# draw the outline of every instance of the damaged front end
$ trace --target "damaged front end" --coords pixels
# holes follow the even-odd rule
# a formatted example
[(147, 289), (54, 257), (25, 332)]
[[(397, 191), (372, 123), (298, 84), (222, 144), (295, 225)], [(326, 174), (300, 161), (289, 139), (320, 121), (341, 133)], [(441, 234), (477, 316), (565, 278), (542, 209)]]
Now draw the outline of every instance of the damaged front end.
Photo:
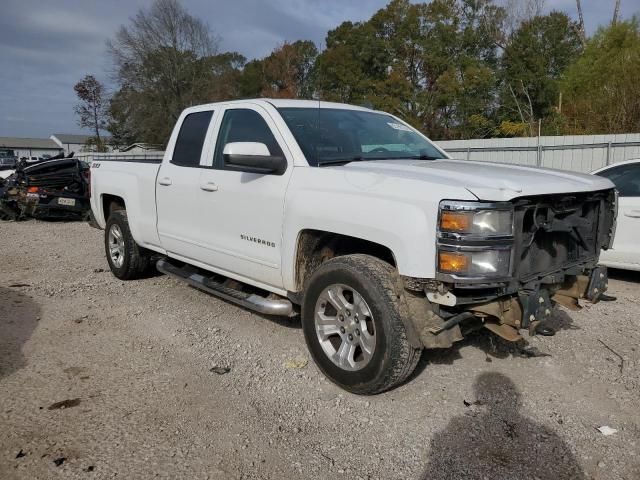
[(612, 243), (615, 227), (617, 200), (614, 189), (594, 192), (526, 197), (499, 203), (443, 201), (440, 206), (437, 252), (438, 269), (435, 279), (404, 279), (407, 304), (422, 345), (428, 348), (444, 348), (461, 339), (466, 331), (484, 327), (510, 341), (519, 341), (523, 330), (533, 335), (550, 316), (556, 303), (574, 311), (580, 309), (580, 300), (596, 303), (607, 288), (607, 272), (605, 267), (597, 265), (600, 250), (609, 248)]
[(19, 220), (30, 217), (36, 218), (59, 219), (82, 219), (86, 217), (90, 209), (89, 168), (78, 159), (61, 157), (29, 164), (23, 161), (19, 163), (15, 172), (5, 180), (0, 183), (0, 219)]

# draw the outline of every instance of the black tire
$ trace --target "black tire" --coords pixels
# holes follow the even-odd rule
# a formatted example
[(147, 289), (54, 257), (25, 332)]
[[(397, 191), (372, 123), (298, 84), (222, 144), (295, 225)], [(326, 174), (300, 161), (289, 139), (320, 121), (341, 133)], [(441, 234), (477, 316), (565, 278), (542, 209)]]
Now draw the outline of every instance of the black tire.
[[(122, 280), (131, 280), (140, 278), (146, 275), (149, 269), (150, 263), (150, 252), (138, 246), (132, 236), (128, 223), (127, 215), (125, 210), (116, 210), (111, 213), (106, 223), (104, 240), (106, 257), (112, 272), (116, 277)], [(109, 237), (109, 233), (114, 225), (118, 226), (123, 236), (124, 253), (122, 256), (122, 265), (116, 265), (110, 253)]]
[[(327, 261), (314, 272), (307, 285), (302, 307), (302, 327), (310, 354), (321, 371), (334, 383), (346, 390), (356, 394), (370, 395), (380, 393), (401, 383), (408, 378), (415, 368), (420, 358), (422, 350), (411, 346), (407, 338), (407, 333), (402, 319), (399, 292), (397, 292), (397, 271), (387, 263), (369, 255), (357, 254), (338, 257)], [(365, 366), (355, 371), (342, 368), (331, 360), (323, 348), (317, 335), (315, 318), (317, 302), (324, 291), (332, 285), (341, 285), (352, 288), (364, 299), (372, 315), (371, 321), (375, 334), (375, 349)]]

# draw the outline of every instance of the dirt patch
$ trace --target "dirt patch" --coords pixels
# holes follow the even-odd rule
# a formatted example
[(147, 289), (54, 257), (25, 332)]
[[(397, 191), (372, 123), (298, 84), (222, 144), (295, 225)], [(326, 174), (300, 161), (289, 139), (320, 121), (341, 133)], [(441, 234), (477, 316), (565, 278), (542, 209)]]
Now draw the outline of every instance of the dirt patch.
[[(353, 396), (328, 383), (308, 358), (298, 319), (278, 321), (230, 305), (162, 275), (132, 282), (120, 282), (109, 273), (103, 251), (102, 233), (81, 223), (0, 222), (0, 423), (0, 478), (87, 478), (88, 471), (98, 478), (298, 479), (302, 478), (351, 479), (547, 478), (640, 479), (640, 333), (640, 275), (615, 272), (609, 289), (619, 300), (585, 307), (581, 312), (556, 311), (552, 319), (558, 335), (530, 339), (527, 351), (504, 344), (487, 333), (476, 333), (448, 350), (425, 352), (413, 377), (398, 389), (372, 397)], [(64, 400), (82, 399), (71, 408), (50, 410), (46, 407)], [(597, 429), (604, 425), (617, 431), (607, 436)]]

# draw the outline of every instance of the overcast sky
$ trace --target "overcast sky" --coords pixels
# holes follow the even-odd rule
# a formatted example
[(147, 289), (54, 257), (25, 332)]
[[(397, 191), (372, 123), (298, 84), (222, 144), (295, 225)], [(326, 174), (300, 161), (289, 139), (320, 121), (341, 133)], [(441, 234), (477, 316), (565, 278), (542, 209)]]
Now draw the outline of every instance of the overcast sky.
[[(105, 51), (105, 40), (141, 8), (151, 5), (151, 0), (2, 0), (0, 10), (0, 136), (47, 137), (53, 133), (80, 133), (73, 110), (76, 100), (72, 86), (86, 74), (93, 74), (103, 81), (108, 82), (110, 66)], [(249, 58), (262, 57), (283, 41), (312, 40), (322, 49), (326, 32), (346, 20), (364, 20), (386, 4), (387, 0), (181, 0), (190, 13), (204, 19), (222, 40), (221, 50), (236, 50)], [(586, 27), (589, 32), (610, 21), (614, 0), (583, 0)], [(576, 17), (574, 0), (547, 0), (547, 10), (555, 8), (564, 10)], [(636, 0), (622, 0), (622, 17), (627, 18), (640, 13), (640, 2)]]

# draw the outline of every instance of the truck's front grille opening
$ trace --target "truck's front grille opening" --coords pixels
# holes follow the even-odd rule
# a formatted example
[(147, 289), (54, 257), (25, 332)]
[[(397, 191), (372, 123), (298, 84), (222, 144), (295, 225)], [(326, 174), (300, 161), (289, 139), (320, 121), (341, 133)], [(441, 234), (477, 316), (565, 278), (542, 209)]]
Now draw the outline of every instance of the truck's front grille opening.
[(566, 266), (597, 257), (601, 244), (600, 240), (602, 233), (600, 229), (606, 227), (600, 214), (602, 208), (606, 206), (610, 192), (594, 192), (585, 194), (559, 195), (521, 199), (517, 202), (515, 211), (517, 238), (514, 255), (517, 268), (513, 275), (521, 279), (556, 271)]

